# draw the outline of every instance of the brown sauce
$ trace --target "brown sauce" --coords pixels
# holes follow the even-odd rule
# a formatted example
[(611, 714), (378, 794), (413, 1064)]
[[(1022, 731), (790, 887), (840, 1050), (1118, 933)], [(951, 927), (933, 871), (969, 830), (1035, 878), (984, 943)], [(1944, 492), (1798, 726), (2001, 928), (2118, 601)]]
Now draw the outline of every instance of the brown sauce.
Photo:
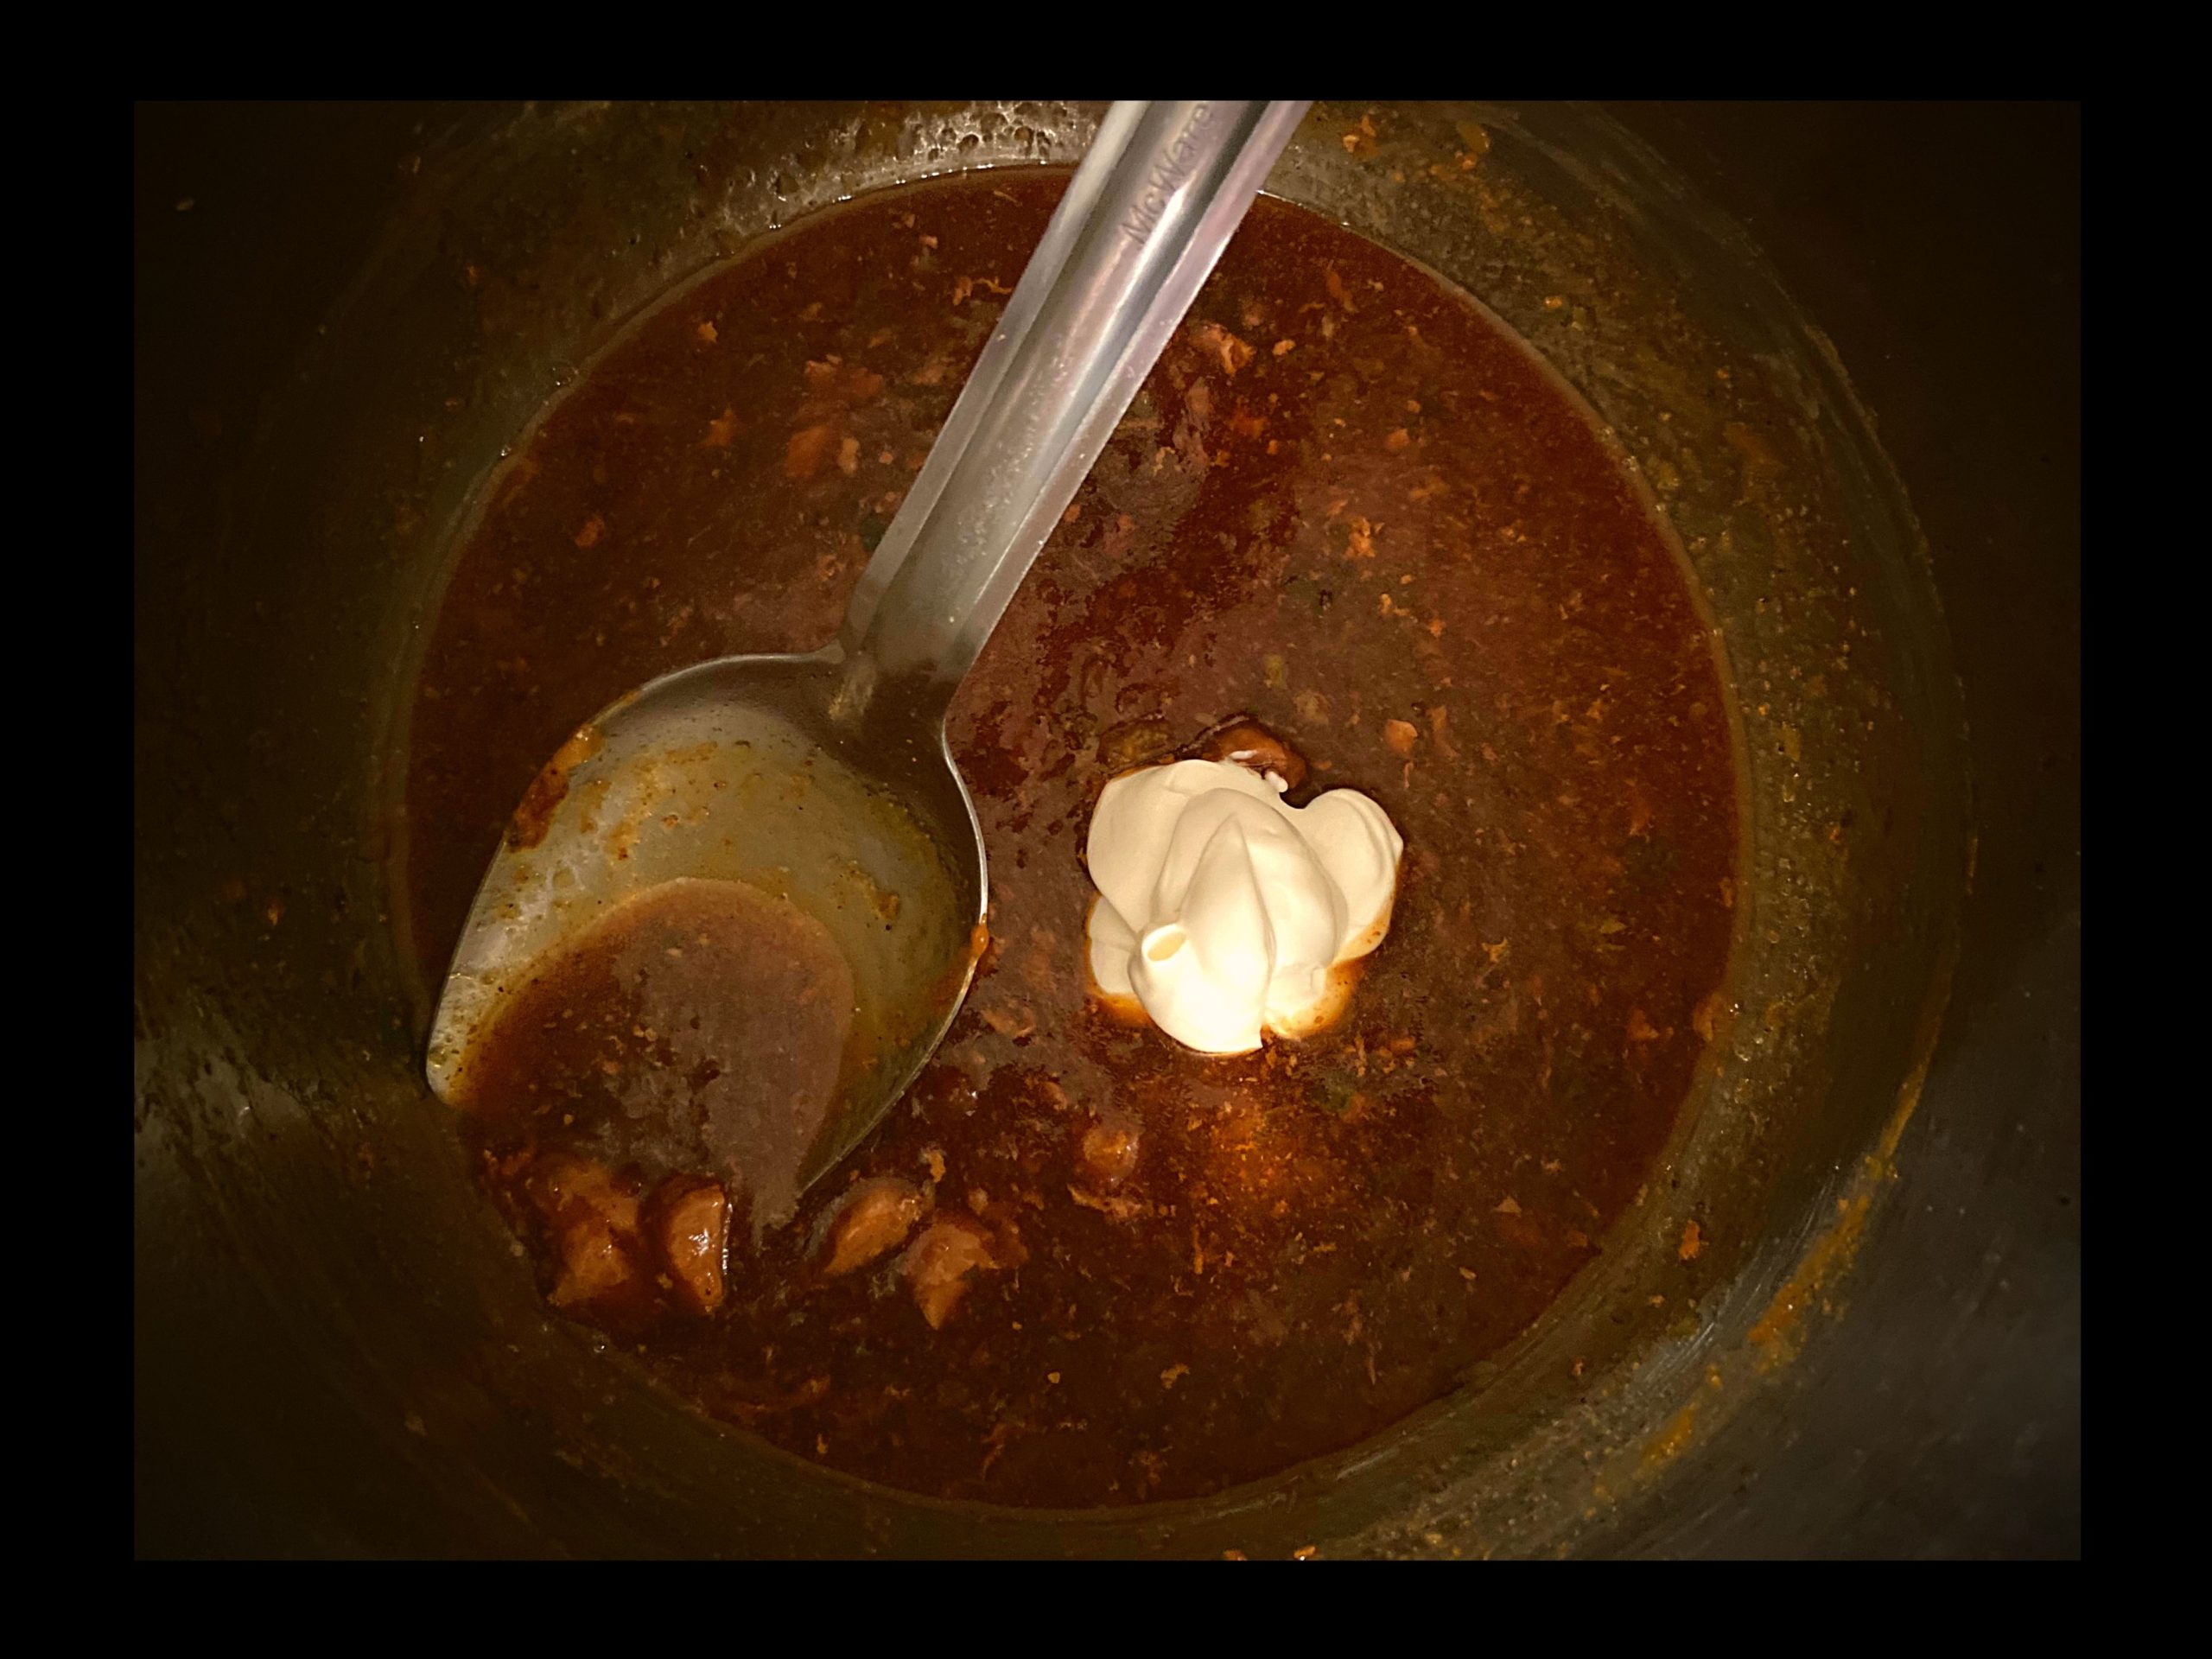
[(800, 1166), (836, 1095), (855, 1003), (852, 970), (823, 925), (787, 901), (734, 881), (683, 880), (652, 888), (618, 904), (504, 999), (486, 1032), (469, 1045), (454, 1082), (456, 1101), (498, 1132), (551, 1141), (615, 1166), (701, 1172), (746, 1198), (757, 1223), (788, 1216)]
[[(622, 1092), (582, 1078), (557, 1110), (490, 1110), (465, 1119), (492, 1191), (537, 1248), (547, 1291), (571, 1314), (632, 1334), (670, 1388), (806, 1459), (920, 1492), (1020, 1503), (1084, 1505), (1199, 1495), (1357, 1442), (1446, 1392), (1544, 1313), (1645, 1183), (1687, 1091), (1727, 963), (1737, 838), (1736, 784), (1715, 657), (1664, 529), (1579, 405), (1497, 322), (1414, 267), (1308, 213), (1263, 200), (1243, 228), (957, 696), (950, 735), (989, 845), (993, 942), (945, 1046), (883, 1127), (755, 1248), (737, 1225), (711, 1313), (702, 1269), (727, 1171), (622, 1125)], [(723, 652), (813, 648), (826, 639), (1058, 198), (1057, 175), (997, 172), (881, 193), (808, 220), (677, 296), (591, 370), (492, 481), (429, 640), (410, 730), (404, 898), (426, 970), (441, 972), (484, 867), (535, 773), (582, 720), (652, 675)], [(1291, 745), (1312, 768), (1292, 800), (1347, 784), (1379, 801), (1407, 841), (1393, 927), (1328, 1031), (1235, 1059), (1200, 1059), (1084, 997), (1083, 832), (1103, 780), (1242, 714)]]

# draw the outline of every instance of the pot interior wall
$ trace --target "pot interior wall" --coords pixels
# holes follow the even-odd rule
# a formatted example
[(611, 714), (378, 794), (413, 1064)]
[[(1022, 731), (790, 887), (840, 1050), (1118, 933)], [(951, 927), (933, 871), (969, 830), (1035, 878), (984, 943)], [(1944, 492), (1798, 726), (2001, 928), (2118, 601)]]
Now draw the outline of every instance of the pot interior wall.
[[(416, 131), (361, 111), (358, 168), (320, 212), (272, 232), (254, 213), (250, 177), (162, 222), (139, 294), (135, 1049), (137, 1424), (141, 1548), (189, 1550), (702, 1553), (1470, 1553), (1617, 1548), (1620, 1496), (1663, 1485), (1680, 1451), (1786, 1367), (1864, 1224), (1940, 1015), (1969, 850), (1960, 700), (1916, 525), (1838, 365), (1749, 245), (1615, 124), (1581, 108), (1440, 105), (1316, 109), (1270, 187), (1426, 264), (1491, 307), (1548, 359), (1605, 420), (1678, 531), (1735, 683), (1747, 798), (1732, 1009), (1649, 1194), (1554, 1314), (1454, 1396), (1356, 1451), (1210, 1501), (1073, 1517), (928, 1503), (826, 1475), (681, 1408), (582, 1329), (550, 1317), (419, 1073), (423, 1004), (395, 935), (388, 878), (404, 691), (456, 529), (481, 480), (540, 409), (640, 307), (778, 224), (863, 189), (957, 168), (1065, 162), (1080, 156), (1096, 111), (1076, 105), (588, 106), (425, 112)], [(297, 308), (345, 272), (342, 297), (313, 317)], [(1677, 1247), (1690, 1218), (1707, 1243), (1691, 1261)]]

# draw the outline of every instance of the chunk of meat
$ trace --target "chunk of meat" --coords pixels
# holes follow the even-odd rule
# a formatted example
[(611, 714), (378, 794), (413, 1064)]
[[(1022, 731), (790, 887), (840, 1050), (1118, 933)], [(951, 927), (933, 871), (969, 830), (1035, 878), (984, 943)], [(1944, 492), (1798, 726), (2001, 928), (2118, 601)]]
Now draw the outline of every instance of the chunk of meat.
[(836, 1277), (859, 1268), (903, 1243), (929, 1206), (921, 1191), (906, 1180), (886, 1177), (860, 1184), (836, 1213), (830, 1224), (830, 1255), (823, 1270), (826, 1276)]
[(1133, 1128), (1118, 1122), (1096, 1122), (1087, 1128), (1081, 1137), (1079, 1154), (1084, 1171), (1096, 1185), (1111, 1189), (1128, 1178), (1135, 1167), (1139, 1152), (1139, 1133)]
[(818, 420), (826, 416), (840, 414), (873, 400), (881, 391), (885, 383), (881, 374), (835, 358), (822, 361), (808, 360), (803, 372), (809, 395), (798, 411), (798, 420), (802, 423)]
[(721, 1184), (678, 1176), (664, 1185), (657, 1202), (656, 1242), (680, 1294), (696, 1313), (710, 1313), (721, 1306), (726, 1289), (725, 1266), (730, 1205)]
[(1143, 1201), (1109, 1194), (1103, 1196), (1071, 1185), (1067, 1189), (1070, 1198), (1079, 1206), (1106, 1215), (1109, 1219), (1118, 1223), (1153, 1213), (1153, 1206)]
[(1192, 331), (1195, 341), (1207, 354), (1216, 359), (1232, 378), (1255, 355), (1254, 347), (1216, 322), (1206, 322)]
[(1108, 772), (1116, 774), (1165, 758), (1173, 747), (1164, 721), (1147, 719), (1124, 722), (1107, 729), (1099, 740), (1098, 749), (1099, 760)]
[(1304, 757), (1280, 736), (1249, 715), (1236, 715), (1210, 728), (1192, 742), (1188, 752), (1196, 758), (1238, 765), (1263, 774), (1271, 773), (1281, 779), (1287, 787), (1294, 789), (1306, 779), (1308, 766)]
[(636, 1251), (639, 1242), (637, 1198), (609, 1167), (595, 1161), (567, 1156), (546, 1159), (532, 1181), (532, 1195), (555, 1235), (561, 1266), (549, 1300), (559, 1307), (595, 1302), (637, 1289), (643, 1280)]
[(998, 1265), (986, 1235), (980, 1227), (959, 1217), (948, 1217), (933, 1223), (910, 1247), (901, 1264), (920, 1311), (931, 1329), (941, 1328), (964, 1297), (972, 1273), (994, 1269)]
[(836, 423), (821, 423), (804, 428), (792, 435), (786, 446), (784, 464), (785, 477), (802, 483), (813, 478), (837, 448), (841, 434)]

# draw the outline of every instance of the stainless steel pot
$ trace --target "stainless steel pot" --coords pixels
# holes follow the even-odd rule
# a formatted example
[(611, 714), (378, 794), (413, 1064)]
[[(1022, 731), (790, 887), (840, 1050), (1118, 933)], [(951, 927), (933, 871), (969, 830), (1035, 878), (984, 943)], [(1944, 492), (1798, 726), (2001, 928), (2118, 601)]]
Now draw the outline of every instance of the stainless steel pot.
[[(1748, 238), (1618, 120), (1584, 107), (1446, 105), (1318, 107), (1273, 187), (1424, 263), (1485, 302), (1544, 353), (1607, 422), (1680, 532), (1735, 676), (1750, 837), (1732, 988), (1736, 1009), (1648, 1196), (1553, 1314), (1455, 1395), (1354, 1451), (1205, 1502), (1072, 1516), (929, 1503), (824, 1473), (689, 1413), (582, 1330), (550, 1317), (419, 1073), (426, 1000), (394, 938), (387, 882), (404, 691), (455, 529), (478, 484), (536, 412), (639, 307), (768, 228), (860, 189), (957, 168), (1065, 162), (1080, 152), (1096, 110), (1060, 105), (587, 106), (141, 112), (138, 140), (135, 1146), (137, 1543), (145, 1553), (915, 1554), (1489, 1554), (1694, 1547), (1726, 1505), (1727, 1448), (1772, 1433), (1812, 1378), (1849, 1366), (1853, 1262), (1890, 1229), (1897, 1169), (1950, 993), (1975, 845), (1963, 699), (1921, 528), (1835, 354)], [(297, 157), (267, 148), (296, 130), (322, 170), (310, 194)], [(1707, 1242), (1690, 1263), (1677, 1247), (1692, 1214)]]

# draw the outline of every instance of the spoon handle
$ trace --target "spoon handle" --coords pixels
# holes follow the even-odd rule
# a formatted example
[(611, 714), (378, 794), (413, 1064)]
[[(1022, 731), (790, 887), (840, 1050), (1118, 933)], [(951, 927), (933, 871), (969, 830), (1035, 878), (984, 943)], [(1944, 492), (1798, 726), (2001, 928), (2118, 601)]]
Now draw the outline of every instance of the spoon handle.
[(1241, 220), (1307, 105), (1301, 101), (1120, 102), (1111, 106), (937, 441), (858, 587), (839, 638), (851, 665), (843, 706), (856, 710), (889, 683), (935, 714), (949, 701)]

